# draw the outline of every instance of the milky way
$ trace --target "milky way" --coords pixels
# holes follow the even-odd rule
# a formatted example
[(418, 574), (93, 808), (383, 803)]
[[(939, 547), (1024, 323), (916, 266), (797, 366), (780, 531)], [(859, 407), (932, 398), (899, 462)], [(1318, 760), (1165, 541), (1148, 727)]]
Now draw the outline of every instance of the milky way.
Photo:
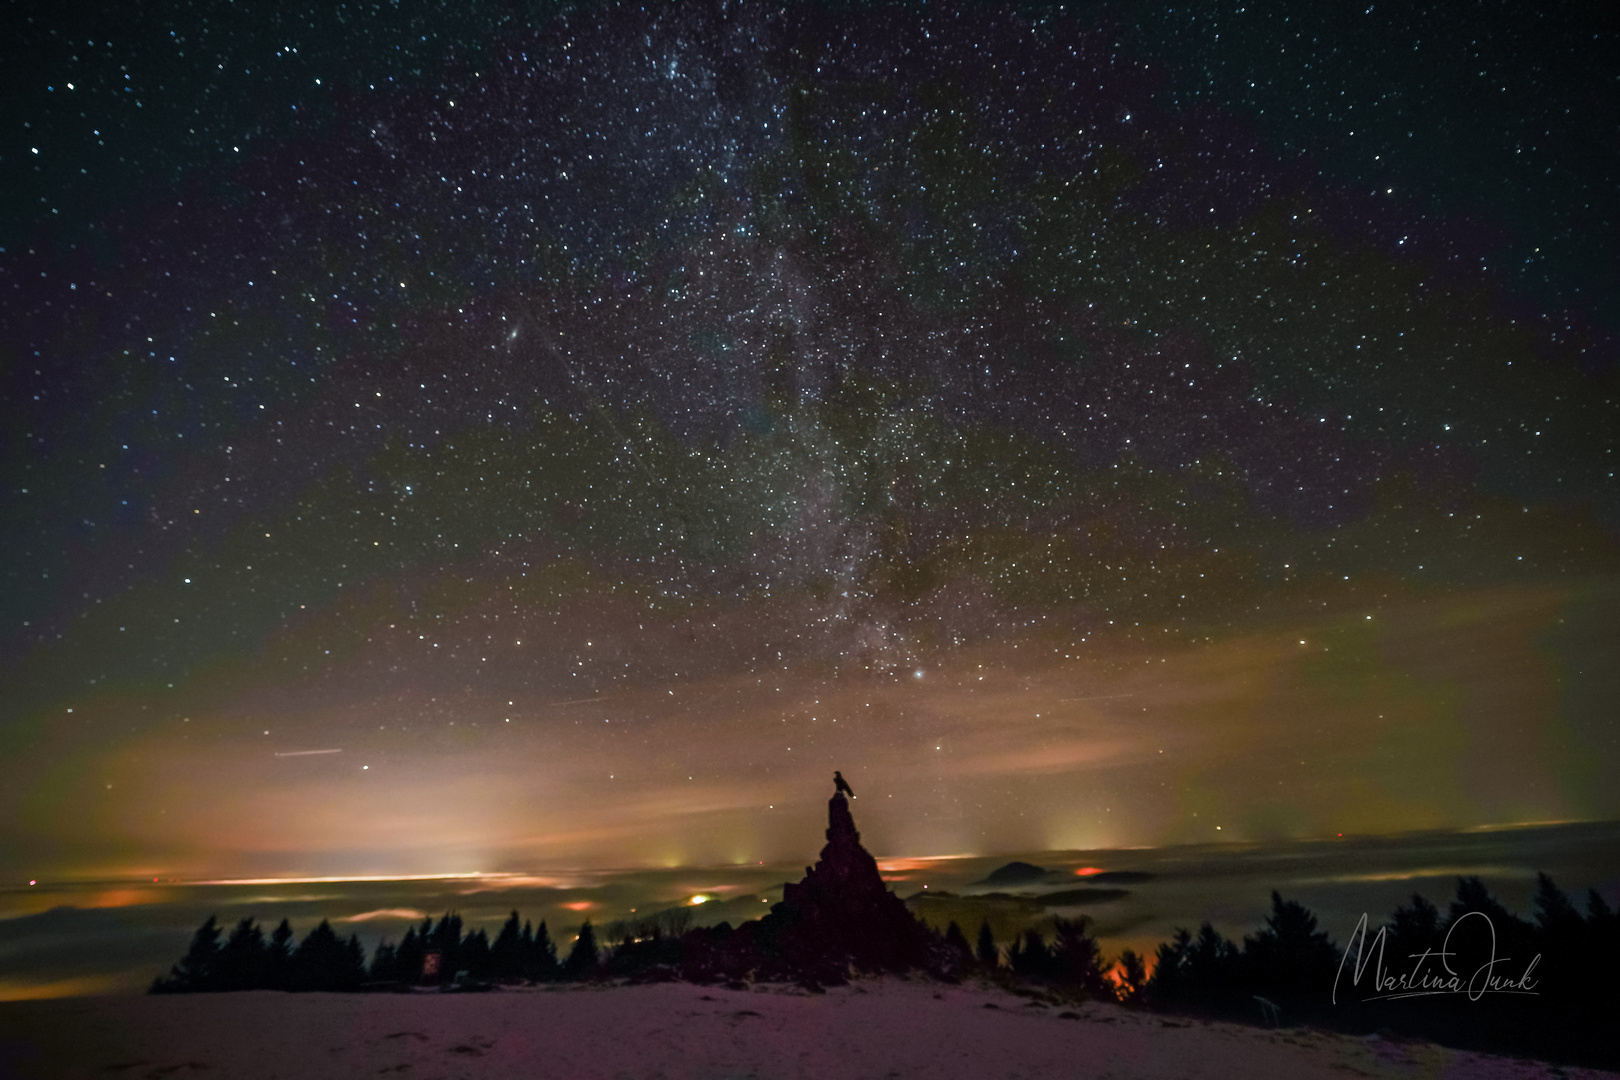
[(799, 851), (832, 768), (850, 775), (883, 851), (912, 855), (1285, 836), (1614, 816), (1616, 515), (1615, 34), (1567, 13), (1505, 13), (1462, 26), (1444, 16), (1257, 14), (1231, 4), (1194, 17), (1121, 8), (719, 5), (311, 9), (178, 6), (124, 21), (36, 13), (8, 48), (3, 245), (6, 552), (0, 724), (7, 871), (400, 872), (757, 860)]

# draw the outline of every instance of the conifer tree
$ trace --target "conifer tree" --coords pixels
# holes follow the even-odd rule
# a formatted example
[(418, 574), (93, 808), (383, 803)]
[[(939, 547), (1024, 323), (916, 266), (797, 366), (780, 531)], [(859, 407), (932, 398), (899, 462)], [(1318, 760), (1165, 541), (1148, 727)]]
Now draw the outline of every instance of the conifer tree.
[(595, 975), (600, 962), (600, 956), (593, 927), (588, 919), (582, 925), (576, 940), (563, 967), (563, 977), (570, 981), (583, 981)]
[(1027, 978), (1045, 978), (1050, 976), (1052, 971), (1051, 954), (1039, 930), (1029, 927), (1020, 938), (1015, 938), (1008, 952), (1008, 963), (1015, 974)]
[(525, 971), (526, 977), (538, 982), (551, 982), (559, 978), (561, 974), (556, 948), (548, 932), (547, 923), (543, 920), (534, 933), (531, 946), (527, 958)]
[(994, 970), (1000, 966), (1000, 952), (987, 919), (981, 921), (981, 927), (978, 933), (976, 955), (980, 964), (987, 969)]
[(1193, 1001), (1210, 1006), (1226, 1006), (1241, 995), (1238, 985), (1238, 968), (1241, 958), (1237, 946), (1222, 936), (1208, 920), (1200, 924), (1199, 933), (1187, 955), (1186, 970)]
[(1157, 949), (1155, 966), (1147, 984), (1147, 999), (1156, 1007), (1173, 1006), (1185, 1003), (1190, 996), (1190, 974), (1191, 934), (1185, 927), (1176, 929), (1171, 941), (1160, 943)]
[(1450, 906), (1450, 918), (1442, 935), (1449, 948), (1469, 953), (1491, 950), (1496, 957), (1513, 958), (1520, 963), (1537, 953), (1536, 928), (1510, 911), (1493, 895), (1477, 875), (1458, 879), (1456, 896)]
[(1386, 939), (1386, 954), (1392, 957), (1403, 957), (1420, 954), (1427, 948), (1437, 948), (1441, 935), (1439, 910), (1420, 894), (1413, 893), (1410, 905), (1400, 905), (1392, 915)]
[(1099, 943), (1090, 933), (1091, 923), (1088, 918), (1068, 919), (1059, 917), (1054, 920), (1055, 939), (1050, 952), (1050, 977), (1062, 983), (1078, 988), (1093, 1000), (1112, 1001), (1117, 999), (1114, 985), (1104, 973)]
[(340, 939), (324, 919), (299, 945), (292, 958), (291, 990), (344, 991), (358, 989), (364, 978), (364, 953), (357, 937), (352, 936), (347, 942)]
[(522, 929), (518, 946), (518, 978), (530, 980), (537, 978), (535, 973), (534, 952), (536, 947), (534, 931), (531, 922), (525, 920)]
[(286, 989), (289, 984), (291, 963), (292, 941), (294, 933), (288, 920), (284, 918), (272, 933), (267, 947), (266, 964), (266, 987), (272, 989)]
[(973, 957), (973, 952), (960, 927), (956, 921), (952, 920), (948, 925), (945, 937), (946, 944), (955, 950), (963, 957), (964, 961), (971, 961)]
[(491, 947), (484, 929), (480, 928), (467, 934), (461, 943), (457, 973), (465, 971), (471, 979), (482, 981), (489, 978), (491, 974)]
[[(491, 965), (494, 977), (502, 981), (516, 981), (522, 977), (524, 946), (525, 942), (517, 911), (513, 910), (491, 946)], [(532, 942), (532, 931), (528, 938)]]
[(264, 988), (268, 985), (267, 959), (268, 949), (263, 933), (252, 918), (242, 918), (216, 957), (218, 990), (240, 990)]
[(1319, 992), (1333, 981), (1339, 960), (1338, 951), (1326, 932), (1318, 929), (1318, 920), (1312, 912), (1296, 901), (1285, 901), (1275, 889), (1272, 893), (1273, 910), (1264, 928), (1245, 939), (1244, 966), (1256, 992), (1274, 1001), (1299, 1000)]
[(214, 915), (210, 915), (195, 933), (186, 953), (172, 969), (169, 978), (155, 980), (150, 989), (151, 993), (180, 993), (212, 990), (217, 988), (217, 962), (221, 947), (219, 941), (221, 930)]
[(427, 941), (427, 948), (439, 954), (437, 981), (448, 984), (460, 968), (462, 919), (457, 913), (446, 913), (439, 921), (437, 925), (424, 935)]
[(1142, 1006), (1146, 1000), (1147, 977), (1143, 959), (1133, 950), (1127, 948), (1122, 952), (1118, 963), (1119, 983), (1119, 1000), (1127, 1006)]
[(427, 934), (431, 927), (431, 919), (427, 919), (421, 928), (409, 928), (396, 950), (396, 979), (401, 982), (412, 985), (420, 983), (423, 977), (424, 956), (427, 949)]
[(387, 942), (380, 942), (375, 951), (369, 971), (369, 979), (374, 982), (393, 982), (399, 980), (397, 953), (396, 946)]
[(339, 983), (336, 989), (351, 990), (359, 990), (366, 977), (366, 962), (364, 948), (357, 934), (352, 933), (345, 944), (345, 950)]
[(1536, 922), (1543, 935), (1555, 939), (1578, 937), (1584, 926), (1584, 921), (1572, 902), (1556, 885), (1550, 876), (1542, 872), (1538, 874), (1537, 889), (1533, 900)]
[(1158, 946), (1155, 969), (1147, 984), (1147, 998), (1156, 1007), (1172, 1007), (1192, 1005), (1203, 1007), (1228, 1006), (1241, 995), (1238, 988), (1238, 967), (1241, 957), (1236, 947), (1206, 921), (1201, 924), (1196, 940), (1186, 928), (1178, 928), (1172, 940)]

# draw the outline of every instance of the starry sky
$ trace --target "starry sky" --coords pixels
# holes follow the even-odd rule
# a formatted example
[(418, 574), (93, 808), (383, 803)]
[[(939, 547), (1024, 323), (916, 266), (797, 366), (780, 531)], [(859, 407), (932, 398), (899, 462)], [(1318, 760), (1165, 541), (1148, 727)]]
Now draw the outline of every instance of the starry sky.
[(1620, 30), (1572, 6), (1082, 5), (431, 3), (196, 3), (22, 5), (0, 50), (0, 871), (9, 877), (417, 874), (740, 863), (813, 857), (834, 767), (851, 780), (868, 844), (891, 857), (1308, 837), (1620, 816), (1620, 487), (1618, 483)]

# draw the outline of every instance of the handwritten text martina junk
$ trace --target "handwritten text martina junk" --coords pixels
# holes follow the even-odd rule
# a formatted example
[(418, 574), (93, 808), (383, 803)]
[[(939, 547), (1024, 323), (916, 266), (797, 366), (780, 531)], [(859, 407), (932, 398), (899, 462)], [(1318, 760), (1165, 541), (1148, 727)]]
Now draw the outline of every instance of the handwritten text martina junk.
[[(1385, 941), (1387, 927), (1380, 927), (1368, 942), (1368, 916), (1363, 913), (1346, 947), (1335, 978), (1332, 1000), (1337, 1003), (1339, 988), (1350, 965), (1349, 985), (1361, 988), (1364, 978), (1371, 978), (1370, 992), (1363, 1001), (1465, 993), (1471, 1001), (1490, 993), (1538, 995), (1533, 973), (1541, 958), (1538, 953), (1519, 969), (1509, 967), (1514, 958), (1496, 956), (1497, 936), (1488, 914), (1469, 911), (1452, 922), (1439, 948), (1407, 955), (1410, 965), (1402, 969), (1386, 964)], [(1468, 933), (1458, 933), (1466, 925)]]

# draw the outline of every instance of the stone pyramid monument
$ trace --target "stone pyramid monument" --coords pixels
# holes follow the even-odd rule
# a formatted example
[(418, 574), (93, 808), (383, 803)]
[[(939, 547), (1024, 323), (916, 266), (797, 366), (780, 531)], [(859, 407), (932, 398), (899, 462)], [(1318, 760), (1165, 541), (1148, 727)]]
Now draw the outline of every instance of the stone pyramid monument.
[(783, 902), (775, 907), (769, 919), (779, 922), (781, 947), (793, 962), (815, 968), (823, 958), (840, 967), (845, 962), (865, 971), (904, 970), (924, 964), (933, 935), (882, 881), (875, 859), (863, 847), (845, 796), (840, 790), (830, 800), (826, 843), (815, 866), (807, 868), (803, 881), (785, 886)]

